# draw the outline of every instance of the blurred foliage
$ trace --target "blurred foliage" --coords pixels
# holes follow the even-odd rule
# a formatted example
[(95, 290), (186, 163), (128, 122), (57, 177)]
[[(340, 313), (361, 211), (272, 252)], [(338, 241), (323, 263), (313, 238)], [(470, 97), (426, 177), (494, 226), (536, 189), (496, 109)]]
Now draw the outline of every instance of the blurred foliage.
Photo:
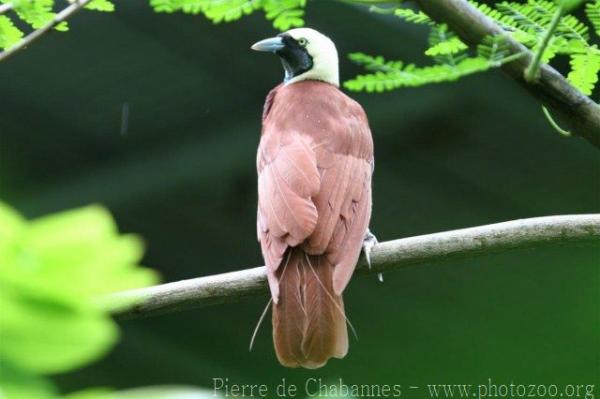
[(105, 209), (95, 206), (64, 212), (28, 221), (8, 206), (0, 202), (0, 323), (0, 364), (2, 368), (0, 375), (0, 394), (9, 399), (52, 397), (55, 393), (51, 383), (40, 376), (73, 370), (98, 359), (114, 346), (118, 336), (118, 327), (108, 314), (99, 307), (97, 297), (114, 291), (151, 285), (157, 281), (156, 273), (137, 265), (143, 254), (143, 244), (137, 236), (119, 234), (113, 219)]

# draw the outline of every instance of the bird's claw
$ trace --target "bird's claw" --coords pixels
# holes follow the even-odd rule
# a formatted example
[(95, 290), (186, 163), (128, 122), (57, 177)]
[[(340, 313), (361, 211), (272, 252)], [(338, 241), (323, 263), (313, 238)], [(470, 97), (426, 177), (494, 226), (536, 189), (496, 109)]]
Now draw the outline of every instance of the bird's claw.
[[(370, 269), (372, 268), (371, 259), (371, 255), (372, 249), (378, 242), (378, 241), (374, 234), (372, 234), (370, 230), (367, 230), (364, 239), (362, 249), (363, 250), (368, 267)], [(378, 278), (380, 282), (383, 282), (383, 277), (382, 273), (378, 273)]]

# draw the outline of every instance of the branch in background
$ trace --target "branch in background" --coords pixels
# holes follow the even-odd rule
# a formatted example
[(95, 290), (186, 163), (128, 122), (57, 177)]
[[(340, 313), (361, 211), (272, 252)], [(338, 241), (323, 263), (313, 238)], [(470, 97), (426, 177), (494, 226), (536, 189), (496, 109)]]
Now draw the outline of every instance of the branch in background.
[[(368, 270), (363, 258), (359, 263), (357, 272), (366, 274), (387, 272), (411, 265), (424, 264), (447, 259), (451, 257), (471, 257), (480, 254), (490, 254), (518, 248), (539, 246), (545, 244), (559, 244), (571, 242), (600, 242), (600, 214), (569, 215), (532, 218), (407, 238), (380, 243), (372, 249), (372, 269)], [(266, 272), (264, 266), (239, 271), (203, 277), (113, 294), (108, 297), (108, 306), (134, 301), (138, 304), (125, 310), (115, 312), (118, 317), (127, 319), (152, 316), (165, 313), (176, 312), (191, 308), (239, 301), (245, 298), (267, 293)]]
[[(93, 0), (76, 0), (56, 15), (52, 21), (40, 28), (33, 31), (16, 44), (5, 51), (0, 53), (0, 62), (5, 60), (19, 51), (23, 49), (50, 31), (61, 23), (67, 21), (72, 16), (83, 8)], [(9, 7), (4, 12), (10, 9), (10, 3), (4, 5)]]
[(544, 105), (552, 110), (561, 117), (568, 126), (571, 132), (584, 138), (595, 146), (600, 148), (600, 107), (594, 102), (575, 88), (559, 73), (549, 65), (543, 63), (539, 68), (539, 77), (535, 82), (529, 83), (524, 79), (524, 72), (531, 63), (534, 56), (527, 48), (506, 35), (502, 28), (464, 0), (416, 0), (421, 10), (436, 21), (446, 23), (466, 43), (473, 45), (481, 43), (485, 36), (502, 34), (507, 37), (507, 42), (513, 54), (524, 53), (524, 56), (512, 62), (505, 64), (502, 68), (506, 73), (523, 86)]
[(11, 10), (13, 7), (12, 3), (6, 3), (4, 4), (0, 4), (0, 15), (1, 15)]

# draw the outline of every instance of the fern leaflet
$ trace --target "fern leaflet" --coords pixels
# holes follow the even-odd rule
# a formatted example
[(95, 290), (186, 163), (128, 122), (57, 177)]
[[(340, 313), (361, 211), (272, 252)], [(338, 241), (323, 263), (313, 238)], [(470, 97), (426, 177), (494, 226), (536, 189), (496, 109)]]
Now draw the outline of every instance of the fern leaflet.
[(0, 48), (7, 49), (11, 47), (19, 41), (23, 36), (23, 32), (16, 27), (13, 23), (11, 19), (4, 15), (0, 15)]
[(394, 15), (409, 22), (416, 24), (429, 25), (433, 25), (435, 24), (431, 18), (421, 11), (415, 11), (411, 9), (405, 8), (398, 8), (394, 10)]
[(454, 64), (441, 64), (423, 67), (418, 67), (413, 64), (404, 65), (401, 61), (386, 61), (382, 56), (370, 56), (360, 53), (351, 54), (350, 59), (354, 62), (362, 66), (367, 70), (375, 73), (360, 75), (353, 79), (345, 82), (344, 86), (348, 89), (354, 91), (381, 92), (404, 87), (415, 87), (427, 84), (453, 81), (465, 76), (497, 67), (515, 58), (508, 55), (508, 48), (502, 36), (486, 37), (483, 43), (478, 46), (478, 55), (474, 57), (463, 56), (460, 60), (454, 59)]
[(443, 64), (455, 65), (467, 56), (465, 52), (468, 46), (462, 42), (454, 32), (448, 30), (447, 26), (443, 24), (432, 26), (428, 40), (430, 47), (426, 50), (425, 54), (434, 58), (438, 63)]
[[(571, 55), (570, 66), (571, 64), (571, 71), (568, 75), (569, 82), (579, 89), (583, 93), (587, 95), (591, 95), (595, 85), (598, 80), (598, 74), (600, 71), (600, 53), (596, 53), (589, 52), (587, 53)], [(597, 50), (596, 46), (593, 47)]]
[(587, 4), (585, 9), (587, 17), (593, 26), (595, 31), (596, 35), (600, 36), (600, 0), (596, 0)]
[(272, 20), (275, 28), (284, 31), (294, 27), (299, 27), (304, 25), (304, 8), (306, 4), (306, 0), (266, 0), (263, 6), (267, 19)]

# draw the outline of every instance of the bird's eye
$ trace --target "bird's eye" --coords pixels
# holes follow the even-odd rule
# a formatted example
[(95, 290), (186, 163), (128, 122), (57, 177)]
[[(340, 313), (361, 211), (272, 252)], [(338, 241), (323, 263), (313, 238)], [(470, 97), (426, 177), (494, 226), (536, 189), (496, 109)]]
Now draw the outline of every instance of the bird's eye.
[(298, 42), (300, 46), (304, 47), (308, 44), (308, 40), (305, 38), (302, 38), (298, 39)]

